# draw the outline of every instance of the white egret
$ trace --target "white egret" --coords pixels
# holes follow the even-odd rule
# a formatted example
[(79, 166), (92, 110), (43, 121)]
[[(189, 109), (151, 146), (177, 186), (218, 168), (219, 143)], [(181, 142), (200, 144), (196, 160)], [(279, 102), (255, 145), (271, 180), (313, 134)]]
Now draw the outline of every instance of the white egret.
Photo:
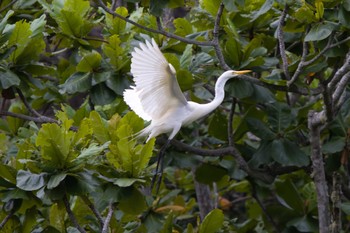
[(131, 71), (135, 85), (124, 91), (124, 100), (136, 114), (146, 121), (151, 121), (149, 125), (139, 132), (138, 137), (148, 136), (147, 141), (163, 133), (170, 133), (167, 143), (163, 147), (158, 157), (158, 161), (156, 171), (156, 176), (158, 171), (158, 166), (162, 158), (164, 151), (171, 139), (173, 139), (183, 125), (186, 125), (208, 114), (218, 107), (222, 102), (224, 98), (224, 86), (229, 79), (241, 74), (251, 72), (248, 70), (238, 71), (230, 70), (223, 73), (218, 79), (215, 85), (215, 96), (213, 100), (206, 104), (199, 104), (191, 101), (187, 101), (180, 88), (176, 78), (176, 72), (173, 66), (164, 57), (154, 39), (150, 42), (142, 43), (132, 52), (131, 67)]

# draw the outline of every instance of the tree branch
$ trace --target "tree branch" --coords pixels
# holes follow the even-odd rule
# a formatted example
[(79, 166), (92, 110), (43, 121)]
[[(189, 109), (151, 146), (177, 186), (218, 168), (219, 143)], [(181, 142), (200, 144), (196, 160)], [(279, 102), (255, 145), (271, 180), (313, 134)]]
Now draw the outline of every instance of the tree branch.
[(102, 230), (102, 233), (106, 233), (108, 232), (109, 224), (111, 220), (115, 207), (112, 201), (110, 201), (108, 211), (108, 213), (104, 222)]
[(101, 215), (94, 205), (87, 196), (84, 195), (82, 196), (81, 197), (84, 202), (90, 209), (94, 214), (98, 220), (99, 223), (101, 227), (102, 228), (104, 224), (103, 219)]
[(70, 207), (70, 203), (69, 202), (66, 194), (65, 194), (62, 199), (66, 210), (68, 214), (70, 220), (74, 226), (76, 228), (82, 233), (86, 233), (86, 232), (79, 224), (75, 216)]
[(212, 39), (214, 49), (217, 57), (219, 61), (221, 67), (225, 70), (229, 70), (231, 69), (227, 64), (225, 61), (220, 45), (219, 40), (219, 35), (220, 23), (221, 17), (223, 13), (224, 5), (225, 4), (221, 3), (218, 9), (214, 25), (213, 34), (213, 41)]
[(194, 44), (202, 46), (213, 46), (213, 42), (209, 41), (199, 41), (193, 40), (183, 37), (170, 33), (166, 31), (162, 28), (159, 30), (147, 27), (137, 23), (129, 19), (118, 14), (112, 10), (107, 7), (103, 2), (102, 0), (98, 0), (99, 6), (108, 13), (125, 21), (129, 23), (146, 31), (163, 35), (169, 38), (171, 38), (190, 44)]
[(287, 86), (291, 86), (298, 78), (303, 69), (305, 62), (308, 51), (308, 46), (306, 41), (304, 39), (303, 46), (303, 50), (301, 58), (299, 63), (297, 69), (290, 80), (287, 81)]
[(13, 207), (11, 210), (1, 222), (0, 225), (0, 230), (2, 230), (5, 225), (10, 219), (12, 217), (16, 211), (15, 207), (14, 209)]
[(51, 118), (45, 116), (37, 117), (28, 116), (23, 114), (16, 113), (5, 111), (1, 111), (0, 114), (0, 116), (9, 116), (21, 119), (28, 121), (32, 121), (38, 123), (57, 123), (59, 122)]
[(318, 213), (319, 225), (319, 233), (328, 233), (330, 224), (330, 216), (329, 201), (328, 188), (326, 179), (325, 174), (323, 156), (321, 150), (321, 145), (320, 130), (321, 126), (324, 122), (325, 118), (323, 112), (318, 113), (310, 110), (308, 118), (308, 125), (310, 132), (311, 156), (312, 165), (313, 169), (313, 174), (312, 174), (316, 188), (317, 198)]
[(277, 31), (277, 35), (279, 43), (279, 48), (282, 61), (282, 67), (287, 80), (290, 80), (290, 75), (288, 71), (288, 62), (286, 54), (284, 39), (284, 36), (282, 28), (287, 14), (288, 9), (288, 5), (286, 4), (284, 9), (281, 15), (278, 25)]
[(233, 146), (234, 142), (233, 141), (233, 125), (232, 127), (233, 122), (233, 118), (235, 110), (236, 104), (236, 100), (233, 96), (231, 103), (231, 107), (228, 121), (228, 127), (227, 131), (228, 129), (227, 135), (228, 133), (228, 142), (229, 146)]
[(11, 2), (2, 8), (0, 9), (0, 13), (1, 13), (16, 3), (18, 0), (12, 0)]

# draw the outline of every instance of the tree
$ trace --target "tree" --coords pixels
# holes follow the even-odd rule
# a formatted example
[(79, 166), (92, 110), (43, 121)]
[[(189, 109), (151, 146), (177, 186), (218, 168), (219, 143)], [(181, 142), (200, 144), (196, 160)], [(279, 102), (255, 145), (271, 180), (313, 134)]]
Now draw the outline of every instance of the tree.
[[(2, 94), (0, 114), (0, 184), (2, 209), (0, 228), (2, 232), (279, 232), (345, 232), (350, 226), (346, 220), (350, 217), (349, 148), (350, 105), (348, 84), (350, 79), (349, 26), (350, 4), (346, 1), (270, 1), (237, 1), (185, 0), (149, 1), (127, 0), (121, 1), (87, 0), (5, 0), (0, 2), (0, 89)], [(164, 174), (159, 193), (150, 195), (147, 190), (153, 175), (157, 151), (166, 140), (166, 136), (151, 140), (147, 144), (131, 136), (144, 127), (144, 122), (128, 109), (122, 98), (122, 91), (130, 85), (130, 53), (139, 42), (154, 38), (171, 64), (176, 68), (181, 88), (192, 101), (204, 102), (211, 98), (216, 77), (228, 69), (252, 69), (254, 74), (241, 76), (227, 84), (225, 102), (213, 114), (182, 129), (167, 151)]]

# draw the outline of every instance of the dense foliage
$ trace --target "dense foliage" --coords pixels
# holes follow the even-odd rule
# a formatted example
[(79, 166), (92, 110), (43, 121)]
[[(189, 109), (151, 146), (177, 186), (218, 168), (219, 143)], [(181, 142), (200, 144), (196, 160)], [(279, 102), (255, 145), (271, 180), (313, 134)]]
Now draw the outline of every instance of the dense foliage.
[[(2, 94), (0, 113), (0, 174), (0, 232), (188, 232), (347, 232), (350, 227), (349, 147), (350, 105), (348, 82), (350, 78), (350, 2), (345, 0), (278, 1), (246, 0), (201, 1), (189, 0), (2, 0), (0, 5), (0, 90)], [(129, 110), (122, 98), (123, 90), (131, 84), (130, 67), (130, 53), (139, 42), (154, 38), (171, 64), (176, 68), (179, 84), (190, 100), (204, 103), (211, 99), (216, 78), (226, 69), (250, 69), (254, 72), (231, 81), (226, 85), (226, 100), (218, 109), (207, 117), (183, 128), (166, 152), (164, 176), (158, 193), (150, 193), (148, 189), (154, 173), (157, 152), (167, 137), (149, 140), (148, 144), (132, 136), (146, 124), (137, 115)]]

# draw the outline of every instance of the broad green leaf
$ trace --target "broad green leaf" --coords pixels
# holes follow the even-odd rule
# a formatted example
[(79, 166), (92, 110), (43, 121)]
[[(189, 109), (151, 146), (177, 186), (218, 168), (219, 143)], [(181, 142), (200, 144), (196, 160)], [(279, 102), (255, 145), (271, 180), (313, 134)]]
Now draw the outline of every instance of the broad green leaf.
[(44, 186), (45, 184), (45, 178), (47, 174), (46, 173), (36, 174), (32, 173), (28, 171), (23, 170), (19, 170), (17, 174), (16, 180), (17, 184), (16, 185), (17, 187), (26, 191), (32, 191), (37, 190)]
[(230, 38), (226, 43), (224, 48), (225, 48), (226, 57), (227, 57), (230, 62), (231, 63), (236, 67), (238, 67), (240, 64), (242, 55), (241, 46), (239, 42), (234, 38)]
[(112, 103), (115, 99), (117, 97), (115, 93), (110, 88), (109, 89), (105, 83), (100, 83), (98, 84), (93, 86), (91, 90), (91, 95), (90, 93), (91, 100), (94, 105), (107, 105)]
[(92, 51), (92, 52), (85, 55), (77, 65), (76, 69), (77, 69), (78, 72), (91, 72), (95, 70), (100, 66), (102, 58), (100, 54), (98, 52), (94, 51)]
[(149, 10), (150, 8), (150, 13), (155, 16), (161, 16), (163, 12), (164, 8), (166, 8), (166, 7), (170, 1), (171, 0), (150, 0), (150, 5)]
[(107, 128), (108, 126), (107, 122), (101, 118), (101, 116), (96, 111), (92, 111), (89, 116), (89, 117), (91, 121), (91, 125), (93, 130), (93, 134), (96, 139), (101, 143), (105, 143), (110, 140), (110, 138), (109, 133)]
[[(129, 111), (120, 121), (120, 126), (124, 125), (128, 125), (130, 126), (132, 131), (131, 133), (134, 134), (138, 132), (142, 129), (143, 129), (144, 124), (142, 119), (136, 115), (133, 111)], [(132, 135), (125, 134), (124, 136), (130, 137)]]
[(5, 179), (10, 182), (14, 184), (16, 183), (16, 176), (17, 172), (15, 168), (12, 167), (2, 163), (0, 165), (0, 177)]
[(267, 108), (266, 110), (268, 114), (268, 122), (273, 130), (277, 133), (283, 133), (283, 129), (284, 130), (290, 126), (295, 119), (295, 114), (290, 108), (287, 104), (278, 102), (274, 103), (267, 104)]
[(124, 212), (125, 213), (130, 214), (137, 215), (143, 212), (147, 207), (144, 196), (140, 191), (135, 188), (131, 186), (132, 187), (122, 189), (122, 191), (120, 194), (120, 196), (118, 208)]
[(322, 1), (316, 1), (315, 4), (316, 11), (315, 15), (317, 20), (321, 20), (323, 18), (324, 12), (324, 6)]
[(183, 53), (180, 58), (180, 68), (183, 69), (188, 69), (189, 66), (192, 58), (192, 53), (193, 45), (186, 45), (186, 47)]
[(187, 37), (186, 36), (191, 34), (193, 33), (192, 26), (185, 18), (178, 18), (174, 20), (173, 23), (176, 29), (175, 32), (178, 35), (183, 36)]
[(0, 79), (1, 89), (7, 89), (12, 86), (17, 86), (20, 84), (20, 80), (18, 76), (10, 70), (9, 69), (5, 69), (1, 67), (0, 68)]
[(221, 229), (223, 227), (224, 215), (222, 211), (223, 210), (215, 209), (208, 213), (208, 214), (204, 219), (199, 228), (199, 233), (214, 233)]
[(227, 116), (222, 114), (220, 111), (215, 111), (214, 115), (210, 118), (208, 129), (208, 134), (219, 139), (226, 142), (228, 134), (227, 129)]
[(220, 5), (220, 1), (205, 0), (201, 0), (199, 1), (202, 8), (208, 12), (214, 17), (215, 17), (218, 11)]
[(294, 15), (295, 19), (302, 23), (310, 23), (316, 21), (315, 15), (314, 14), (314, 10), (306, 4), (304, 3), (303, 5), (294, 12)]
[(134, 183), (139, 182), (144, 183), (145, 181), (145, 180), (134, 178), (119, 178), (117, 179), (112, 183), (120, 187), (128, 187), (133, 185)]
[(105, 55), (110, 59), (109, 62), (109, 63), (113, 65), (117, 70), (121, 68), (125, 61), (123, 61), (121, 56), (123, 52), (123, 50), (120, 46), (121, 41), (120, 40), (118, 36), (119, 35), (113, 35), (108, 38), (108, 44), (104, 44), (102, 45), (102, 49)]
[(306, 215), (305, 215), (302, 217), (293, 219), (287, 223), (287, 226), (292, 226), (299, 232), (318, 232), (318, 221), (314, 218), (310, 216)]
[(42, 37), (35, 37), (30, 40), (25, 48), (22, 52), (21, 54), (20, 54), (16, 57), (17, 63), (22, 64), (27, 64), (39, 59), (40, 54), (43, 52), (46, 46), (46, 45)]
[(223, 177), (224, 176), (228, 174), (227, 170), (222, 167), (205, 163), (203, 163), (196, 169), (195, 174), (196, 180), (199, 182), (210, 185), (214, 182), (216, 182), (220, 181)]
[(178, 70), (176, 75), (177, 77), (178, 82), (182, 91), (190, 90), (192, 88), (193, 82), (192, 74), (187, 70), (181, 70), (183, 69), (179, 70)]
[(249, 118), (246, 119), (247, 124), (252, 133), (261, 139), (266, 140), (271, 140), (277, 137), (277, 135), (268, 128), (268, 126), (258, 119), (249, 117)]
[(2, 32), (7, 24), (8, 19), (14, 14), (14, 11), (12, 10), (8, 10), (6, 14), (2, 19), (0, 23), (0, 33)]
[(309, 164), (309, 157), (300, 149), (298, 145), (293, 142), (286, 139), (279, 139), (277, 140), (273, 140), (271, 143), (271, 148), (270, 153), (272, 158), (279, 163), (288, 166), (288, 165), (293, 166), (305, 166)]
[(137, 164), (139, 171), (140, 172), (148, 166), (150, 159), (152, 156), (155, 143), (155, 138), (150, 139), (145, 145), (143, 145), (141, 150), (139, 159), (139, 163)]
[(91, 143), (88, 148), (83, 149), (77, 157), (77, 158), (72, 161), (74, 163), (80, 164), (81, 163), (87, 163), (91, 162), (94, 158), (94, 157), (98, 155), (103, 151), (108, 148), (110, 142), (107, 142), (102, 145), (99, 146), (97, 143)]
[(61, 29), (63, 34), (74, 37), (79, 38), (86, 36), (90, 31), (92, 27), (92, 24), (87, 20), (83, 18), (77, 13), (73, 11), (67, 10), (61, 10), (60, 14), (58, 15), (57, 16), (56, 20), (58, 24)]
[[(18, 129), (24, 124), (24, 120), (23, 119), (9, 116), (6, 117), (6, 118), (8, 125), (9, 128), (13, 134), (17, 133)], [(27, 114), (27, 111), (23, 104), (18, 102), (13, 102), (15, 103), (12, 103), (9, 109), (9, 113), (10, 112), (21, 114)]]
[(42, 34), (45, 28), (46, 22), (46, 16), (44, 13), (42, 16), (38, 18), (33, 20), (30, 25), (30, 29), (32, 32), (31, 38), (32, 36), (32, 38), (38, 35)]
[[(126, 22), (123, 20), (117, 17), (112, 16), (111, 14), (107, 14), (106, 17), (106, 24), (108, 28), (110, 33), (114, 35), (113, 36), (121, 35), (125, 30), (126, 26)], [(124, 17), (126, 17), (128, 16), (128, 12), (127, 8), (123, 7), (119, 7), (114, 11), (118, 14)]]
[(79, 72), (75, 73), (68, 78), (64, 84), (60, 85), (59, 84), (60, 90), (60, 91), (63, 95), (64, 93), (73, 94), (79, 92), (84, 92), (90, 89), (91, 87), (91, 74), (89, 73), (84, 73)]
[(264, 14), (270, 10), (271, 9), (274, 2), (273, 0), (266, 0), (268, 1), (264, 1), (264, 3), (259, 9), (259, 10), (252, 13), (251, 12), (250, 20), (251, 22), (255, 21), (258, 17)]
[(341, 207), (340, 205), (342, 211), (348, 216), (350, 216), (350, 202), (345, 202), (341, 203)]
[(43, 124), (40, 130), (36, 139), (36, 146), (40, 146), (41, 152), (41, 157), (45, 160), (49, 161), (53, 164), (58, 168), (63, 168), (69, 160), (68, 158), (70, 150), (71, 143), (74, 133), (63, 128), (56, 124), (53, 123), (49, 124)]
[(234, 97), (241, 99), (249, 97), (253, 94), (254, 89), (252, 84), (248, 82), (243, 80), (234, 79), (230, 81), (225, 89)]
[(66, 230), (65, 223), (66, 210), (63, 204), (64, 203), (58, 202), (52, 204), (49, 209), (49, 222), (51, 226), (56, 227), (54, 228), (60, 230), (59, 232), (65, 231)]
[(300, 196), (299, 192), (295, 186), (291, 179), (281, 180), (279, 179), (275, 181), (275, 186), (277, 197), (280, 203), (287, 208), (297, 211), (300, 215), (304, 214), (305, 210), (304, 205), (304, 201)]
[(306, 41), (319, 41), (324, 39), (331, 35), (332, 31), (333, 31), (333, 27), (331, 24), (327, 23), (320, 22), (312, 26), (310, 31), (307, 34), (304, 39)]
[(9, 39), (8, 46), (16, 46), (16, 50), (11, 54), (10, 59), (11, 61), (16, 62), (18, 56), (23, 52), (27, 45), (30, 41), (30, 36), (32, 35), (32, 31), (30, 29), (30, 24), (24, 21), (20, 21), (16, 22), (15, 27)]
[(83, 0), (65, 0), (64, 3), (63, 9), (72, 11), (72, 10), (76, 13), (81, 17), (83, 17), (87, 14), (90, 9), (90, 5), (89, 1)]
[(61, 173), (60, 173), (50, 176), (50, 177), (47, 184), (47, 189), (52, 189), (58, 186), (61, 182), (62, 181), (66, 178), (67, 174), (63, 172)]
[(342, 151), (344, 149), (346, 141), (345, 138), (341, 137), (334, 137), (329, 141), (324, 144), (323, 144), (322, 148), (322, 152), (326, 154), (331, 154)]

